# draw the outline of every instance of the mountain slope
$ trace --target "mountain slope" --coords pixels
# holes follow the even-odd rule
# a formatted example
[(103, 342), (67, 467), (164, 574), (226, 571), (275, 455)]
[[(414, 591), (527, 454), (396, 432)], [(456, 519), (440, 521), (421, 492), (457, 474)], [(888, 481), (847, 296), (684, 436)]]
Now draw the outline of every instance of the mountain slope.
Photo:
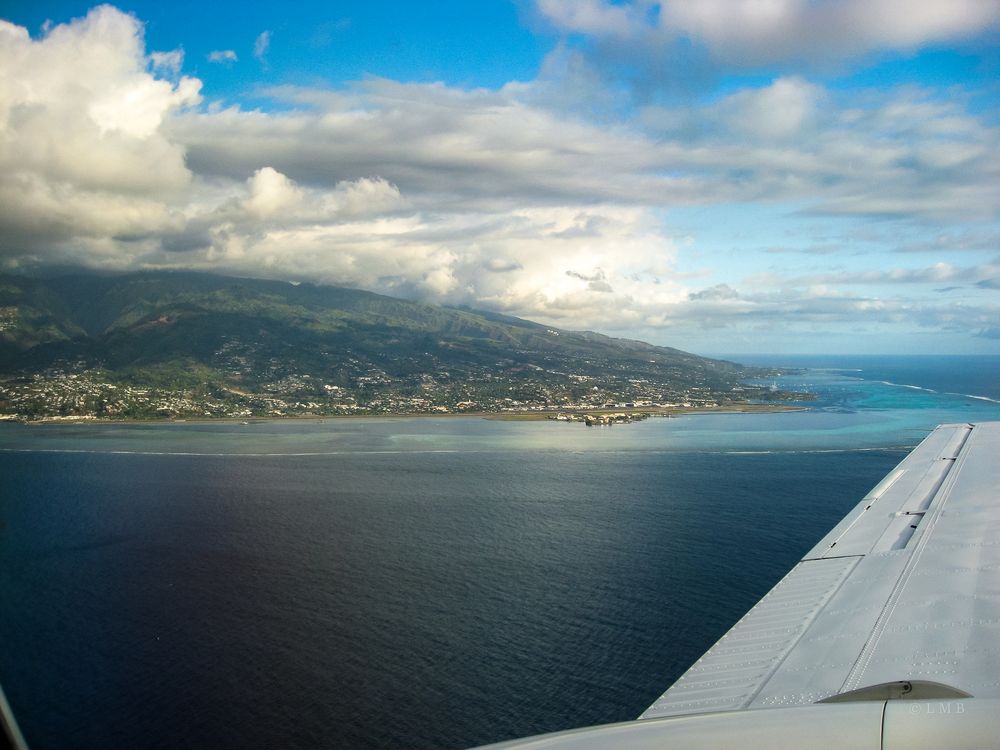
[(193, 390), (225, 400), (252, 394), (310, 399), (310, 403), (373, 411), (390, 410), (389, 402), (409, 399), (440, 407), (465, 402), (493, 410), (507, 403), (559, 405), (608, 400), (677, 401), (697, 392), (725, 392), (749, 373), (736, 364), (703, 358), (674, 349), (592, 333), (561, 330), (499, 314), (421, 304), (353, 289), (238, 278), (191, 272), (145, 272), (114, 276), (75, 274), (45, 280), (0, 275), (0, 373), (9, 379), (37, 374), (97, 373), (108, 383)]

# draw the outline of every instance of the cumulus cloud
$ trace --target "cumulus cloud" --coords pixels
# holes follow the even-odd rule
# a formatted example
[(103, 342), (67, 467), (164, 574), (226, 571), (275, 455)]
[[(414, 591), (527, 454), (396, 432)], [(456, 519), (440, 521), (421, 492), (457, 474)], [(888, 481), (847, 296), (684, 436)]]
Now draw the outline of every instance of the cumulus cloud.
[[(175, 84), (155, 77), (147, 68), (140, 23), (134, 18), (103, 5), (73, 24), (52, 27), (40, 41), (32, 40), (25, 29), (0, 21), (0, 205), (0, 253), (37, 252), (53, 241), (81, 235), (101, 240), (106, 248), (108, 237), (170, 227), (177, 219), (162, 199), (189, 187), (192, 176), (184, 162), (184, 148), (163, 136), (160, 127), (171, 112), (199, 103), (199, 81), (182, 76)], [(179, 65), (177, 54), (152, 59), (154, 69)]]
[[(300, 106), (285, 114), (210, 109), (181, 111), (198, 103), (198, 81), (181, 77), (176, 84), (153, 77), (143, 56), (141, 24), (133, 17), (105, 7), (33, 41), (22, 28), (4, 26), (16, 42), (2, 68), (16, 81), (5, 110), (28, 113), (6, 119), (0, 222), (7, 266), (71, 261), (116, 268), (177, 265), (345, 284), (443, 301), (482, 304), (523, 314), (541, 314), (573, 324), (596, 325), (609, 316), (634, 317), (632, 298), (675, 299), (684, 293), (666, 280), (651, 298), (641, 277), (671, 258), (674, 250), (659, 221), (643, 206), (621, 208), (621, 199), (669, 187), (672, 180), (634, 174), (643, 162), (633, 135), (575, 123), (497, 92), (453, 90), (443, 86), (406, 86), (376, 79), (356, 90), (342, 93), (295, 90), (282, 93)], [(565, 275), (565, 269), (602, 269), (589, 281)], [(626, 168), (611, 176), (600, 162), (609, 156)]]
[(302, 199), (302, 192), (284, 175), (270, 167), (265, 167), (256, 171), (248, 181), (250, 195), (245, 204), (249, 211), (261, 217), (265, 217), (293, 207), (300, 203)]
[[(995, 247), (995, 229), (959, 233), (944, 229), (958, 220), (994, 222), (1000, 199), (999, 129), (956, 97), (915, 89), (846, 98), (802, 76), (783, 76), (698, 105), (646, 107), (637, 119), (586, 120), (579, 109), (547, 99), (557, 77), (487, 90), (371, 79), (335, 90), (285, 87), (262, 92), (282, 105), (272, 111), (201, 106), (200, 81), (183, 76), (181, 52), (145, 54), (141, 22), (105, 5), (36, 39), (13, 24), (0, 23), (0, 258), (6, 268), (71, 262), (106, 268), (184, 267), (341, 284), (440, 302), (472, 304), (570, 327), (639, 332), (767, 325), (783, 316), (817, 326), (853, 320), (960, 326), (945, 304), (963, 312), (978, 330), (996, 326), (995, 311), (984, 300), (1000, 273), (984, 262), (886, 272), (788, 270), (744, 275), (696, 259), (699, 240), (675, 239), (670, 211), (728, 204), (787, 206), (801, 217), (850, 217), (931, 227), (926, 242), (965, 244), (969, 253)], [(576, 3), (572, 24), (622, 34), (652, 18), (635, 5)], [(894, 291), (904, 285), (959, 285), (946, 302), (918, 302)], [(834, 259), (850, 242), (838, 239), (808, 242)], [(569, 64), (582, 93), (596, 81)], [(255, 51), (265, 56), (270, 35), (264, 32)]]
[(402, 207), (405, 203), (397, 187), (381, 177), (363, 177), (352, 181), (344, 181), (337, 184), (330, 204), (339, 212), (355, 217), (389, 212)]

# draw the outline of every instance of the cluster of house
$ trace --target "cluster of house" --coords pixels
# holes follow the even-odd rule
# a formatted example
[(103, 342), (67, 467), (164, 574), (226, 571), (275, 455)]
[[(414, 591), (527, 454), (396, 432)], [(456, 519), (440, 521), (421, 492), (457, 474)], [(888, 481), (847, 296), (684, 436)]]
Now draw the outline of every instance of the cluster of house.
[(651, 416), (649, 413), (632, 413), (618, 412), (620, 413), (588, 414), (560, 413), (555, 415), (550, 415), (549, 419), (558, 421), (575, 422), (582, 422), (589, 426), (602, 426), (626, 423), (643, 420)]

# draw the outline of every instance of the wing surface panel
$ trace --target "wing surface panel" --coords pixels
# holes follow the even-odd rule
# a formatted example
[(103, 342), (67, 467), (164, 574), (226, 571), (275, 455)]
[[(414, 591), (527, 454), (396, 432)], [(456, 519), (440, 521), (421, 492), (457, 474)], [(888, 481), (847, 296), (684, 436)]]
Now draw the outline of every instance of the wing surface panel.
[(977, 426), (954, 461), (954, 467), (936, 494), (907, 549), (914, 548), (910, 560), (872, 636), (844, 688), (850, 689), (904, 677), (937, 681), (959, 687), (977, 697), (1000, 697), (1000, 486), (1000, 473), (995, 468), (1000, 457), (1000, 429)]
[(975, 695), (1000, 698), (1000, 619), (1000, 437), (1000, 422), (975, 425), (944, 425), (936, 429), (853, 509), (796, 567), (639, 718), (643, 719), (715, 711), (803, 706), (860, 687), (901, 680), (925, 680), (945, 683)]

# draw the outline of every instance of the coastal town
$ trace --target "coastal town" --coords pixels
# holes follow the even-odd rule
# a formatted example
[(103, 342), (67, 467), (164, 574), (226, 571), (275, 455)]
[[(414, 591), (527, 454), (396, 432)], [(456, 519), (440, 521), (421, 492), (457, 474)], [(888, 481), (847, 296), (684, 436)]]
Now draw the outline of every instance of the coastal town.
[(22, 422), (92, 420), (108, 421), (475, 414), (513, 418), (555, 418), (594, 425), (633, 421), (638, 414), (729, 408), (774, 408), (804, 397), (775, 387), (777, 372), (589, 331), (572, 331), (488, 312), (428, 305), (359, 290), (196, 274), (148, 272), (109, 277), (82, 275), (41, 280), (0, 275), (0, 291), (11, 304), (0, 306), (0, 418)]
[(55, 369), (0, 381), (0, 419), (25, 422), (95, 420), (119, 421), (169, 419), (244, 419), (254, 417), (303, 417), (434, 414), (516, 415), (595, 425), (628, 423), (652, 414), (776, 403), (790, 400), (794, 395), (776, 391), (767, 385), (739, 384), (724, 391), (706, 386), (671, 390), (667, 385), (636, 378), (613, 381), (581, 375), (571, 376), (572, 388), (560, 382), (546, 382), (543, 373), (529, 380), (509, 374), (484, 375), (479, 382), (467, 379), (456, 382), (445, 373), (406, 382), (380, 374), (359, 375), (347, 386), (326, 382), (309, 374), (288, 374), (250, 390), (230, 385), (211, 384), (182, 388), (147, 383), (131, 384), (98, 369)]

